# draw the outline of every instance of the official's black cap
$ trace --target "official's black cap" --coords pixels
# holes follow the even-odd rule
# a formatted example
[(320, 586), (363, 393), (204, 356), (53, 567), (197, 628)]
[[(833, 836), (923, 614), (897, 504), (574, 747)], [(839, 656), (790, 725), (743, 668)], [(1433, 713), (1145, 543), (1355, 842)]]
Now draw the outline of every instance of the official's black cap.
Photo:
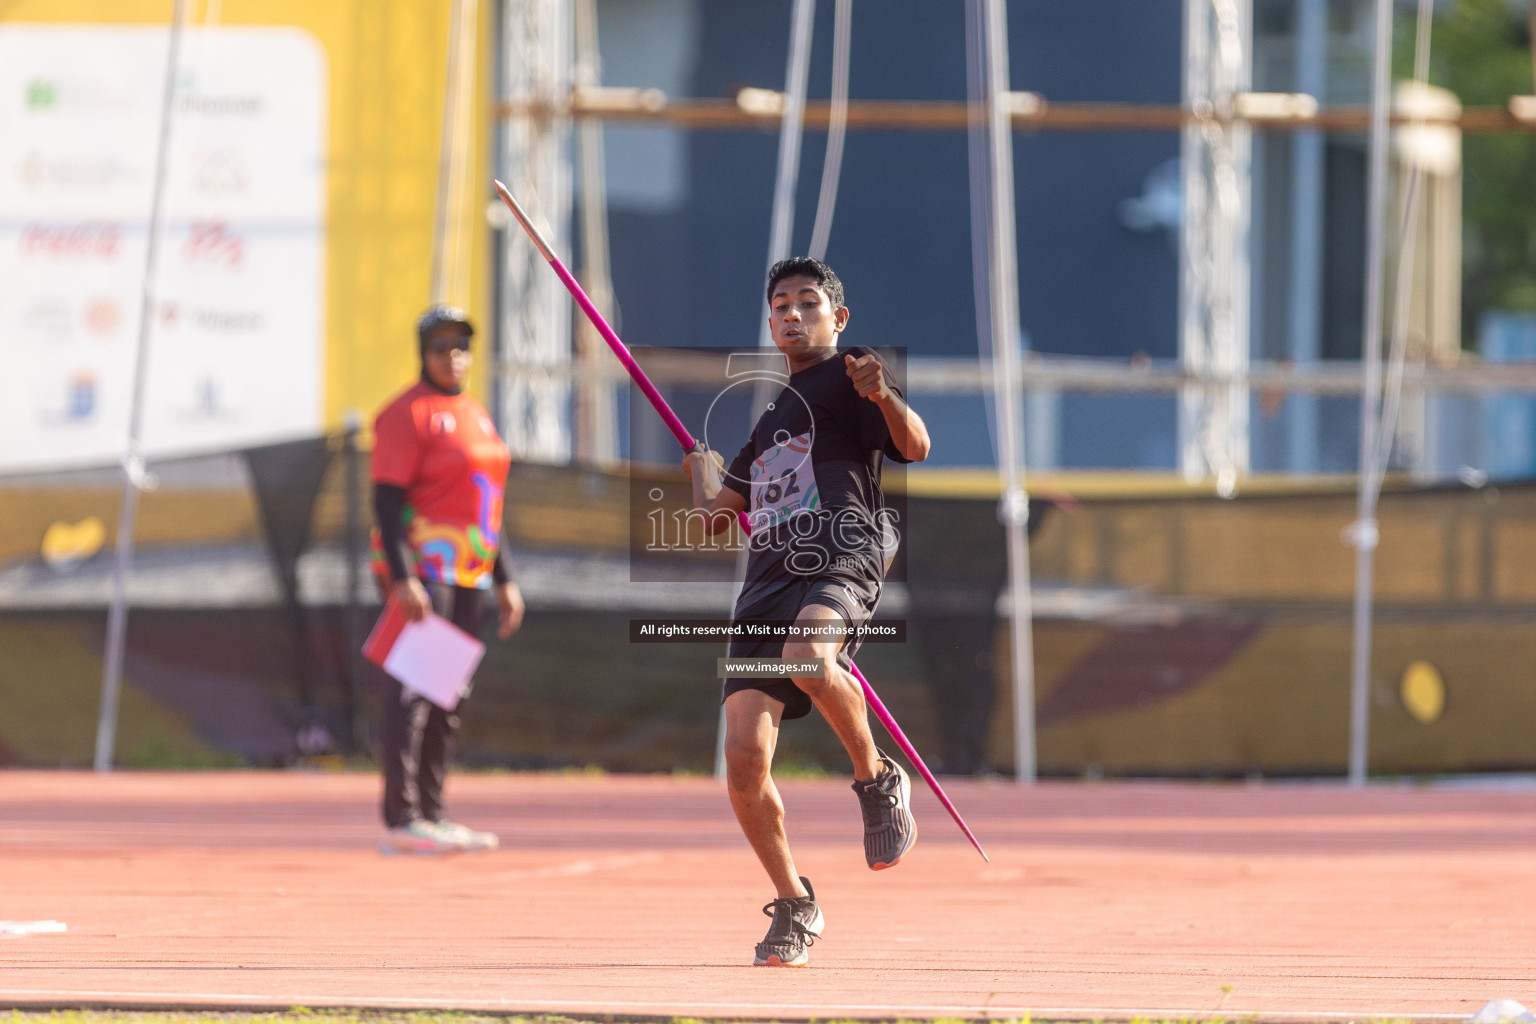
[(419, 343), (423, 346), (434, 331), (440, 327), (447, 325), (461, 325), (472, 337), (474, 328), (465, 311), (455, 306), (444, 304), (437, 304), (425, 311), (418, 320), (417, 325)]

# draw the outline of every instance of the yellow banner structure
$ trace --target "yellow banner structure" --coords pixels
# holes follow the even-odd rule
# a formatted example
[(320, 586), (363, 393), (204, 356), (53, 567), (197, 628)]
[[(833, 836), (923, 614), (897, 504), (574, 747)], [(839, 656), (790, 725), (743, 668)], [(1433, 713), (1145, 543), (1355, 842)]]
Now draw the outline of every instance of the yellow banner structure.
[[(241, 41), (278, 30), (318, 51), (320, 72), (311, 99), (319, 114), (323, 194), (319, 225), (316, 350), (308, 355), (320, 364), (302, 369), (318, 382), (309, 423), (319, 430), (335, 430), (354, 409), (367, 421), (384, 400), (415, 378), (417, 367), (414, 320), (433, 298), (432, 270), (453, 0), (191, 0), (188, 5), (187, 39), (181, 66), (204, 52), (231, 52)], [(444, 299), (467, 308), (484, 332), (489, 326), (487, 236), (483, 198), (488, 187), (489, 97), (492, 52), (489, 5), (475, 5), (477, 22), (464, 60), (473, 62), (473, 99), (469, 115), (456, 118), (465, 135), (457, 140), (444, 243)], [(158, 25), (170, 33), (171, 0), (16, 0), (0, 8), (0, 35), (55, 30), (62, 46), (76, 35), (96, 39), (115, 32), (141, 35)], [(13, 83), (39, 105), (68, 96), (70, 82), (24, 80)], [(43, 233), (37, 240), (44, 256), (55, 256), (70, 240)], [(293, 69), (277, 64), (253, 72), (275, 84), (293, 76)], [(491, 375), (488, 359), (482, 359), (473, 387), (483, 394)], [(174, 204), (177, 181), (173, 167), (168, 201)], [(32, 162), (47, 173), (51, 166), (36, 156)], [(97, 327), (110, 312), (97, 309)], [(132, 323), (131, 311), (119, 310), (122, 320)]]

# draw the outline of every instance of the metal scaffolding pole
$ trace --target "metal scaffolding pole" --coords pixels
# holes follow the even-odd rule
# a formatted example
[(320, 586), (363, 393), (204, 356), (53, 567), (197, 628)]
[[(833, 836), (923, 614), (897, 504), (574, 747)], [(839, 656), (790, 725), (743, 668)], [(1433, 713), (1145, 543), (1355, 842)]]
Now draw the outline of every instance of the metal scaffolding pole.
[[(1287, 362), (1257, 362), (1242, 379), (1213, 375), (1193, 375), (1176, 359), (1127, 360), (1114, 358), (1064, 356), (1035, 352), (1017, 371), (1026, 392), (1070, 391), (1100, 394), (1177, 394), (1186, 388), (1237, 385), (1256, 391), (1355, 398), (1362, 392), (1361, 364), (1354, 361), (1323, 361), (1303, 369)], [(1476, 396), (1503, 392), (1536, 395), (1536, 363), (1466, 363), (1444, 367), (1409, 361), (1402, 368), (1404, 388), (1433, 395)], [(995, 381), (990, 359), (911, 356), (906, 361), (905, 391), (915, 395), (983, 396), (990, 403)], [(690, 350), (685, 360), (656, 352), (647, 374), (657, 383), (703, 389), (715, 386), (727, 370), (725, 356)], [(594, 367), (570, 367), (561, 373), (569, 380), (588, 378), (615, 381), (628, 379), (624, 369), (611, 363)], [(984, 248), (974, 262), (978, 266), (986, 266)]]
[[(1291, 182), (1289, 296), (1287, 316), (1287, 351), (1292, 362), (1300, 366), (1312, 366), (1321, 357), (1321, 326), (1324, 138), (1315, 128), (1296, 131), (1291, 140)], [(1295, 36), (1295, 78), (1293, 85), (1297, 92), (1323, 99), (1326, 88), (1327, 64), (1327, 0), (1299, 0)], [(1316, 472), (1318, 445), (1318, 402), (1310, 395), (1288, 396), (1286, 466), (1294, 473)]]
[[(616, 324), (611, 276), (603, 124), (598, 120), (586, 120), (577, 125), (576, 141), (580, 172), (580, 222), (583, 284), (600, 313)], [(617, 397), (614, 387), (590, 380), (577, 385), (575, 416), (575, 449), (578, 460), (586, 464), (608, 465), (618, 458), (616, 413)], [(590, 90), (602, 86), (596, 0), (578, 0), (574, 9), (576, 50), (575, 82), (577, 89)], [(586, 366), (606, 357), (606, 344), (586, 317), (576, 323), (576, 362)]]
[[(772, 129), (782, 116), (776, 104), (762, 102), (764, 90), (745, 89), (734, 99), (668, 98), (651, 90), (605, 90), (598, 94), (573, 93), (564, 112), (576, 120), (597, 119), (632, 124), (666, 125), (692, 131), (759, 131)], [(1057, 101), (1031, 93), (1029, 102), (1016, 104), (1009, 115), (1016, 132), (1168, 132), (1210, 119), (1210, 114), (1178, 105)], [(1351, 105), (1319, 110), (1308, 96), (1258, 93), (1245, 96), (1233, 113), (1234, 119), (1273, 133), (1307, 130), (1355, 135), (1368, 130), (1370, 108)], [(965, 103), (927, 100), (851, 100), (846, 107), (848, 131), (954, 132), (968, 130), (968, 111)], [(1445, 121), (1467, 134), (1529, 134), (1536, 130), (1536, 101), (1517, 95), (1509, 104), (1468, 106)], [(826, 131), (834, 116), (832, 102), (808, 101), (804, 111), (805, 127), (811, 131)], [(540, 109), (537, 104), (500, 102), (494, 112), (498, 118), (522, 117)]]
[(996, 451), (1003, 488), (998, 515), (1005, 528), (1009, 593), (1015, 774), (1021, 784), (1035, 781), (1036, 769), (1031, 586), (1027, 541), (1028, 500), (1024, 485), (1023, 403), (1020, 376), (1018, 282), (1006, 11), (1003, 0), (972, 0), (967, 9), (969, 75), (973, 120), (971, 160), (973, 271), (986, 285), (978, 290), (978, 328), (983, 354), (990, 351)]
[[(506, 124), (498, 174), (544, 223), (545, 236), (562, 252), (568, 249), (571, 208), (571, 167), (568, 152), (569, 119), (563, 111), (572, 86), (571, 6), (561, 0), (504, 0), (503, 29), (504, 104), (521, 112)], [(570, 302), (563, 288), (522, 232), (510, 231), (503, 234), (498, 372), (500, 429), (515, 459), (565, 463), (571, 456), (570, 397), (569, 368), (572, 359)]]
[[(1249, 328), (1251, 127), (1238, 115), (1238, 98), (1249, 90), (1251, 79), (1251, 0), (1185, 0), (1184, 102), (1195, 118), (1184, 127), (1181, 151), (1184, 183), (1184, 218), (1181, 236), (1180, 285), (1180, 353), (1190, 371), (1241, 376), (1249, 360)], [(1247, 389), (1236, 386), (1188, 389), (1181, 395), (1179, 414), (1180, 467), (1185, 478), (1195, 482), (1214, 475), (1219, 493), (1230, 496), (1249, 468), (1249, 405)]]

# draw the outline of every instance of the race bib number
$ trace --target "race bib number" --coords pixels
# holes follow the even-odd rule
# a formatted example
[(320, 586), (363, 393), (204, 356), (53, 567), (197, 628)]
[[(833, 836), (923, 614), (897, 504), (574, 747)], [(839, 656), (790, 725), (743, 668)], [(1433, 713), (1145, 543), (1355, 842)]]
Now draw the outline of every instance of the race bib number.
[(766, 451), (752, 463), (751, 512), (754, 529), (775, 527), (802, 510), (815, 511), (821, 506), (810, 454), (811, 433), (807, 432), (790, 438)]

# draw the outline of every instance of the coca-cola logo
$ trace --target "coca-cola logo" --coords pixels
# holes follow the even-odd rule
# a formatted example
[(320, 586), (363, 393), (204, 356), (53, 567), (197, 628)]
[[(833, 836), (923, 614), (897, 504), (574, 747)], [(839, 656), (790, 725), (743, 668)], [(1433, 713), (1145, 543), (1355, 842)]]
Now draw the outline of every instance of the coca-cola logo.
[(58, 257), (113, 258), (120, 252), (122, 231), (118, 224), (107, 222), (85, 222), (65, 225), (35, 224), (24, 226), (19, 239), (20, 253), (25, 256), (40, 255)]
[(192, 224), (187, 238), (182, 247), (183, 258), (189, 263), (218, 266), (228, 270), (237, 270), (243, 265), (245, 254), (245, 241), (221, 221), (200, 221)]

